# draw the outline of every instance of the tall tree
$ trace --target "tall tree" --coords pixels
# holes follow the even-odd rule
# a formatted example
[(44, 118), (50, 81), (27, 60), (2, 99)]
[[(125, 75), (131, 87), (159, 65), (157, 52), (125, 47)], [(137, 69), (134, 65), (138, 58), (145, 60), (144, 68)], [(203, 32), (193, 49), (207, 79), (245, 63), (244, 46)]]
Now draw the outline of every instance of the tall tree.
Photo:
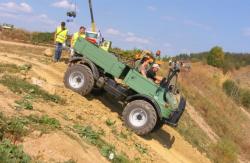
[(224, 52), (222, 48), (218, 46), (216, 46), (212, 48), (209, 53), (207, 59), (207, 63), (210, 65), (217, 67), (223, 67), (225, 56)]

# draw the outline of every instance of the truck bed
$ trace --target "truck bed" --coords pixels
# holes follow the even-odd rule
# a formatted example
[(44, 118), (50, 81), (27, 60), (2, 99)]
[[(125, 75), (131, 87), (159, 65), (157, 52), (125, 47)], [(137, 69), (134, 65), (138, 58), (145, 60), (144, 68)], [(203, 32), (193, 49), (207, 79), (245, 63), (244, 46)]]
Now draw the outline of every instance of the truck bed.
[[(85, 57), (97, 65), (98, 67), (103, 69), (105, 73), (111, 74), (112, 75), (116, 78), (121, 78), (122, 75), (127, 67), (126, 65), (118, 61), (118, 58), (112, 54), (102, 49), (82, 38), (79, 38), (76, 43), (74, 48), (75, 52), (76, 52), (84, 57)], [(127, 72), (129, 71), (127, 70), (126, 70)]]

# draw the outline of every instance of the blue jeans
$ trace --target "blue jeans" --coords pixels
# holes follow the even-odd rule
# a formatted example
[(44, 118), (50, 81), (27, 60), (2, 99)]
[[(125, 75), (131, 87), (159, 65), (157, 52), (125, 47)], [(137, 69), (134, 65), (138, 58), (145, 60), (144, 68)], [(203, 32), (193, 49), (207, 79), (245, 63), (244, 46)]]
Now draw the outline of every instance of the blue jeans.
[(58, 62), (60, 60), (62, 51), (62, 43), (56, 43), (55, 51), (54, 60), (54, 61)]

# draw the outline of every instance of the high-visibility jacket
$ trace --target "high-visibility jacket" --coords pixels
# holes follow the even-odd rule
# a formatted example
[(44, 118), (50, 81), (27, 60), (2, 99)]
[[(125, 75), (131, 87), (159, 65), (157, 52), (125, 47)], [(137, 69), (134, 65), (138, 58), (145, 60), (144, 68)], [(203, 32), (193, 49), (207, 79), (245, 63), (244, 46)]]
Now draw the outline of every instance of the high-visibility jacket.
[(58, 27), (56, 31), (56, 42), (61, 43), (65, 43), (66, 39), (67, 39), (68, 29), (65, 28), (64, 30), (60, 27)]
[(73, 43), (72, 41), (73, 46), (74, 46), (76, 42), (79, 37), (85, 38), (87, 36), (84, 34), (80, 34), (79, 32), (75, 32), (77, 33), (74, 33), (73, 38)]

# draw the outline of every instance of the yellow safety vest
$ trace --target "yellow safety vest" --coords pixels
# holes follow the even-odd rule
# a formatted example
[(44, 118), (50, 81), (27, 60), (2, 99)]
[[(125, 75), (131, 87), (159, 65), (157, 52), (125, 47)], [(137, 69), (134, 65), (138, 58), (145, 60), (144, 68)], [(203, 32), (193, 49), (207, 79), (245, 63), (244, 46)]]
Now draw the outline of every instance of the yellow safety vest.
[(79, 32), (75, 32), (77, 33), (74, 33), (73, 38), (73, 46), (74, 46), (76, 42), (79, 37), (85, 38), (87, 36), (84, 34), (79, 34)]
[(56, 31), (56, 42), (63, 43), (65, 43), (66, 39), (67, 39), (68, 29), (64, 28), (66, 29), (64, 30), (63, 31), (61, 27), (58, 27)]

